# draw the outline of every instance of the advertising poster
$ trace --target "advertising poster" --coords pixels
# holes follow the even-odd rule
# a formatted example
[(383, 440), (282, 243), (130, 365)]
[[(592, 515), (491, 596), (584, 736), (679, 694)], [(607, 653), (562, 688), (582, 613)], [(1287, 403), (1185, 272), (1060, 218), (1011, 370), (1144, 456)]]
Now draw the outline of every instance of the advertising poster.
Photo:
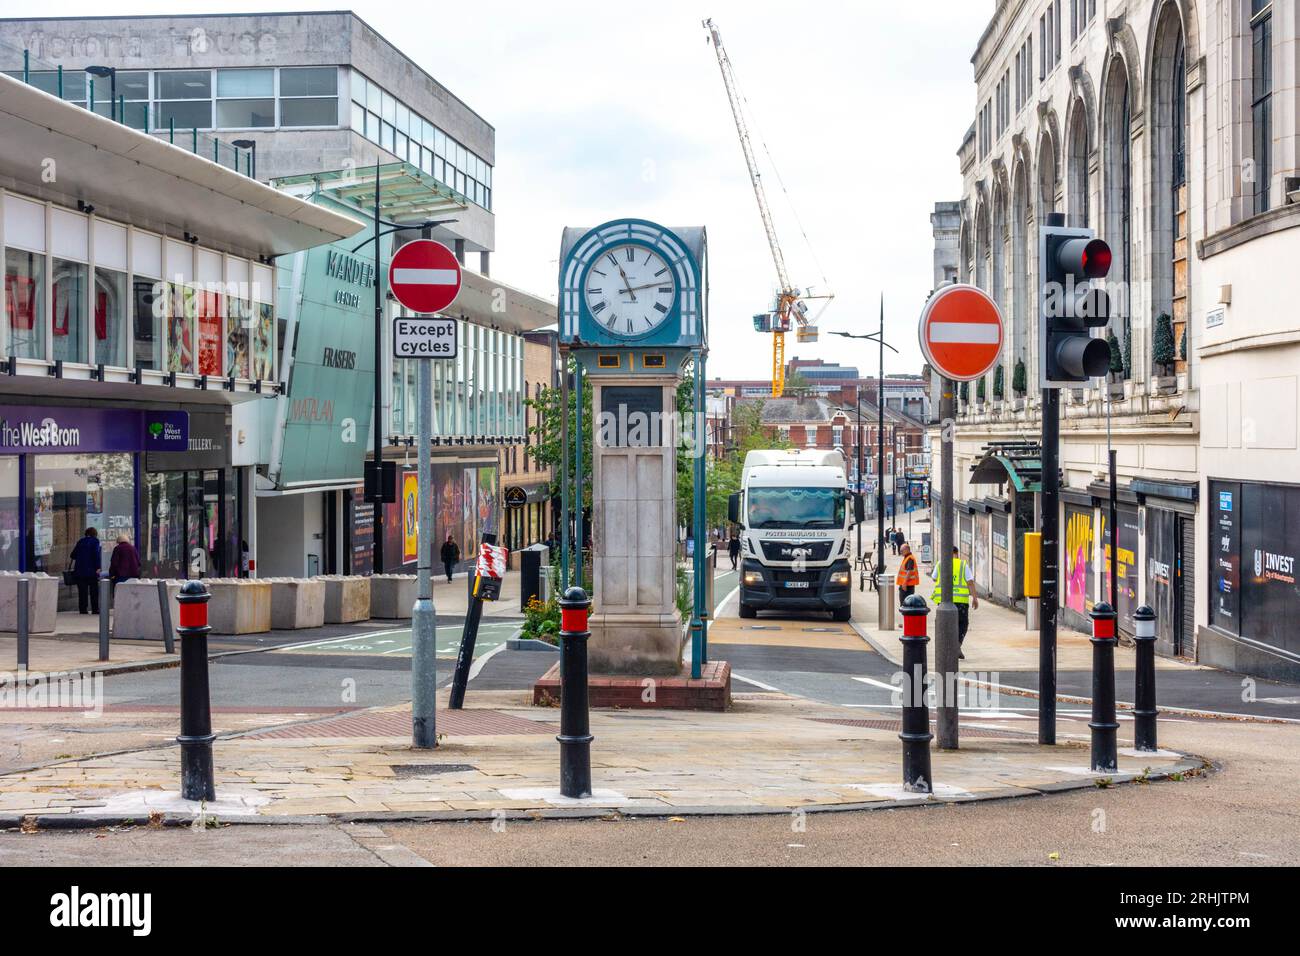
[[(1138, 589), (1137, 566), (1139, 529), (1137, 512), (1120, 507), (1117, 511), (1118, 521), (1118, 537), (1116, 607), (1120, 629), (1130, 634), (1133, 630), (1132, 614), (1136, 610)], [(1101, 535), (1103, 558), (1101, 571), (1103, 600), (1110, 601), (1110, 536), (1108, 522), (1108, 508), (1103, 507), (1101, 514)]]
[(53, 548), (54, 532), (54, 486), (37, 486), (34, 496), (34, 549), (36, 557), (50, 554)]
[(250, 377), (249, 334), (250, 336), (251, 312), (248, 302), (232, 297), (227, 297), (228, 314), (227, 319), (227, 363), (228, 373), (246, 379)]
[(222, 376), (222, 331), (221, 298), (216, 292), (202, 291), (195, 294), (197, 306), (197, 350), (198, 374)]
[(1010, 596), (1010, 559), (1008, 525), (1011, 516), (993, 516), (991, 528), (991, 585), (994, 592), (1001, 595)]
[(167, 293), (167, 371), (193, 372), (193, 349), (192, 332), (195, 309), (195, 290), (178, 283), (164, 283)]
[(1171, 512), (1148, 506), (1146, 526), (1146, 602), (1155, 611), (1157, 620), (1157, 648), (1161, 654), (1174, 655), (1176, 602), (1175, 585), (1178, 555), (1177, 526), (1176, 516)]
[(973, 517), (970, 513), (958, 513), (958, 536), (957, 545), (959, 549), (959, 556), (965, 561), (973, 564), (973, 540), (974, 536), (973, 523)]
[(1065, 587), (1065, 607), (1085, 616), (1093, 606), (1091, 588), (1094, 539), (1093, 510), (1068, 504), (1065, 508), (1065, 558), (1064, 565)]
[(975, 572), (977, 585), (982, 593), (990, 593), (991, 585), (991, 564), (989, 550), (990, 525), (992, 516), (986, 512), (974, 516), (973, 564)]
[(1210, 532), (1211, 536), (1210, 563), (1210, 625), (1234, 634), (1240, 631), (1239, 610), (1243, 583), (1241, 571), (1241, 529), (1239, 515), (1243, 502), (1241, 485), (1237, 483), (1210, 482)]
[(1240, 601), (1240, 636), (1273, 647), (1291, 655), (1300, 654), (1300, 629), (1295, 625), (1300, 613), (1297, 560), (1300, 546), (1295, 537), (1300, 531), (1300, 487), (1241, 483), (1242, 499), (1238, 520), (1240, 527), (1240, 566), (1242, 578)]
[(349, 492), (346, 499), (350, 573), (357, 575), (365, 575), (373, 572), (374, 545), (374, 504), (364, 501), (364, 487), (359, 485)]
[(258, 303), (256, 307), (257, 312), (256, 325), (252, 332), (252, 359), (253, 365), (251, 377), (256, 380), (274, 380), (274, 312), (272, 304)]
[(403, 476), (401, 508), (402, 508), (403, 547), (402, 554), (404, 563), (417, 560), (419, 555), (418, 524), (418, 475), (413, 472), (406, 472)]

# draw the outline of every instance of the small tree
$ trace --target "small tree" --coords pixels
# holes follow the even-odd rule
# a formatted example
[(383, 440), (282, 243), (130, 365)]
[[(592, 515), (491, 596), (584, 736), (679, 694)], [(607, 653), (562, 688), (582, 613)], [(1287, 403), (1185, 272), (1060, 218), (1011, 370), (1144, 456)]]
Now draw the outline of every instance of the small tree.
[(1124, 359), (1118, 338), (1112, 330), (1107, 331), (1107, 340), (1110, 351), (1110, 358), (1109, 371), (1112, 376), (1112, 381), (1118, 381), (1123, 376), (1124, 368)]
[(1123, 347), (1123, 375), (1125, 379), (1130, 379), (1132, 375), (1132, 331), (1130, 326), (1125, 331)]
[(993, 384), (993, 399), (1001, 401), (1004, 397), (1004, 368), (1000, 363), (995, 370)]
[(961, 381), (959, 388), (959, 396), (963, 406), (969, 403), (969, 381)]
[(1022, 359), (1017, 359), (1013, 371), (1012, 385), (1013, 393), (1019, 396), (1023, 396), (1026, 392), (1027, 388), (1027, 373), (1025, 364)]
[(1153, 339), (1153, 362), (1162, 374), (1167, 374), (1175, 359), (1175, 344), (1173, 336), (1172, 319), (1168, 313), (1161, 313), (1156, 320)]
[(1181, 360), (1186, 361), (1188, 357), (1188, 348), (1189, 328), (1185, 323), (1179, 347), (1179, 356)]
[(985, 400), (986, 394), (986, 380), (983, 376), (978, 379), (976, 392), (977, 402), (982, 404)]

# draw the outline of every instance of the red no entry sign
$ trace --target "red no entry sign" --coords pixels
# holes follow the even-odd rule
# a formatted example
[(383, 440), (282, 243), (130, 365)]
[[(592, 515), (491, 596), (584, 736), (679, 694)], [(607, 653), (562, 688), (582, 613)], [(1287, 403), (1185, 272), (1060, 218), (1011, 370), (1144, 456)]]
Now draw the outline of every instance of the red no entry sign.
[(997, 363), (1003, 340), (1003, 320), (997, 305), (983, 290), (971, 285), (948, 285), (933, 294), (924, 307), (919, 324), (919, 338), (922, 351), (930, 365), (947, 378), (957, 381), (970, 381), (983, 376)]
[(445, 245), (433, 240), (422, 239), (409, 242), (398, 249), (391, 262), (389, 273), (389, 285), (398, 301), (413, 312), (427, 314), (437, 313), (451, 305), (458, 296), (461, 285), (461, 269), (456, 257)]

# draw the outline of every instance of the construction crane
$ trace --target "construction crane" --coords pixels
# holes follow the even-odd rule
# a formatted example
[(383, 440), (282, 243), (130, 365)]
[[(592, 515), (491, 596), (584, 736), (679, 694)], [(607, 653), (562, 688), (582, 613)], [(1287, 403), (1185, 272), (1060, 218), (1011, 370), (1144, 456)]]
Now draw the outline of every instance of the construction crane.
[(808, 295), (792, 285), (787, 272), (784, 256), (777, 235), (744, 117), (733, 69), (716, 26), (711, 18), (703, 21), (716, 55), (776, 271), (779, 285), (772, 311), (754, 316), (755, 331), (772, 332), (773, 338), (772, 397), (781, 397), (784, 391), (785, 375), (784, 334), (796, 326), (798, 342), (814, 342), (818, 340), (816, 317), (808, 318), (807, 299), (824, 299), (823, 310), (833, 295)]

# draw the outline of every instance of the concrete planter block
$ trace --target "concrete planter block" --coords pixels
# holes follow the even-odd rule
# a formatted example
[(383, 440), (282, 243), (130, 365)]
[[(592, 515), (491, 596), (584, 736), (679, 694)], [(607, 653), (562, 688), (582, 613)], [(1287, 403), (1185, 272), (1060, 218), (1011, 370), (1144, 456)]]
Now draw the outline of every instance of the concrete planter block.
[(23, 579), (28, 580), (28, 609), (29, 633), (51, 633), (56, 628), (59, 579), (43, 573), (28, 573), (4, 572), (0, 575), (0, 631), (17, 632), (18, 592), (18, 580)]
[(294, 629), (320, 627), (325, 623), (325, 582), (319, 579), (276, 578), (269, 581), (271, 588), (271, 626), (275, 629)]
[[(112, 626), (114, 639), (137, 639), (164, 640), (158, 593), (158, 583), (156, 579), (133, 579), (120, 582), (115, 590)], [(179, 605), (177, 599), (180, 587), (186, 582), (180, 580), (167, 580), (166, 585), (169, 599), (171, 624), (174, 629), (179, 620)]]
[(329, 624), (358, 622), (368, 619), (370, 612), (371, 585), (369, 577), (335, 575), (318, 578), (325, 584), (325, 622)]
[(211, 595), (208, 607), (209, 624), (214, 634), (238, 634), (261, 633), (271, 630), (271, 585), (268, 581), (230, 578), (217, 578), (204, 581)]
[(370, 576), (370, 617), (384, 619), (411, 619), (414, 602), (417, 594), (417, 578), (413, 575), (380, 574)]

